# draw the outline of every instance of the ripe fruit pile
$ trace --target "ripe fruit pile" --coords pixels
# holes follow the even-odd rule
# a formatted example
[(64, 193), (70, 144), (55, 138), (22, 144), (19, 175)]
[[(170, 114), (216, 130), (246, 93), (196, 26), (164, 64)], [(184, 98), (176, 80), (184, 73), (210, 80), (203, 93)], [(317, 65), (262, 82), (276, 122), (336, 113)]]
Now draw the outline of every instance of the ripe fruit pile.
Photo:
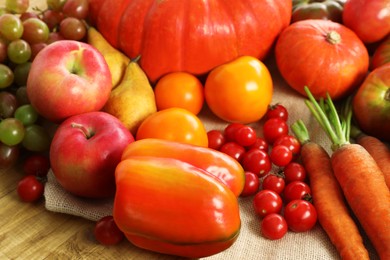
[[(20, 158), (22, 153), (27, 155), (24, 164), (29, 165), (29, 160), (42, 156), (41, 160), (48, 161), (46, 153), (49, 149), (51, 138), (51, 134), (46, 122), (32, 106), (26, 93), (26, 84), (32, 62), (37, 54), (46, 46), (58, 40), (64, 39), (84, 41), (86, 34), (86, 24), (84, 20), (88, 14), (88, 0), (47, 0), (48, 10), (29, 9), (29, 0), (13, 1), (6, 0), (4, 8), (0, 10), (0, 169), (10, 168)], [(34, 201), (43, 195), (43, 187), (39, 181), (44, 181), (45, 176), (40, 176), (38, 181), (30, 176), (30, 181), (23, 180), (18, 187), (18, 193), (23, 201)], [(33, 196), (28, 192), (33, 190), (37, 193)]]
[(262, 136), (258, 135), (253, 127), (238, 123), (231, 123), (222, 130), (208, 130), (209, 147), (223, 152), (231, 156), (241, 163), (245, 171), (246, 183), (240, 197), (254, 196), (253, 201), (254, 210), (261, 219), (261, 230), (264, 237), (271, 239), (281, 239), (289, 229), (295, 232), (303, 232), (312, 229), (318, 220), (316, 210), (311, 202), (311, 191), (307, 181), (305, 169), (299, 161), (300, 150), (301, 146), (297, 138), (289, 133), (289, 127), (287, 123), (288, 115), (287, 109), (282, 104), (270, 105), (266, 114), (262, 130)]

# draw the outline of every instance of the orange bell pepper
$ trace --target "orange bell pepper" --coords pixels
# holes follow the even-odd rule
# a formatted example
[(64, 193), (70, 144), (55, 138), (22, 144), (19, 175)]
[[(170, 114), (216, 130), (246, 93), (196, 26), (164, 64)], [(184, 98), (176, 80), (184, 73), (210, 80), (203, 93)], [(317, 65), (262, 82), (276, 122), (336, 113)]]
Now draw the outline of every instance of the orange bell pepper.
[(117, 225), (123, 231), (130, 242), (141, 248), (165, 254), (194, 258), (205, 257), (218, 253), (230, 247), (236, 240), (239, 234), (241, 224), (237, 197), (231, 190), (213, 175), (202, 169), (178, 159), (147, 156), (128, 156), (118, 164), (116, 171), (116, 181), (117, 189), (114, 202), (113, 215)]
[(126, 147), (122, 155), (122, 160), (135, 156), (147, 156), (173, 158), (186, 162), (204, 170), (216, 176), (219, 180), (230, 188), (237, 197), (239, 196), (243, 189), (245, 182), (245, 174), (241, 164), (229, 156), (221, 152), (208, 148), (159, 139), (142, 139), (132, 143)]

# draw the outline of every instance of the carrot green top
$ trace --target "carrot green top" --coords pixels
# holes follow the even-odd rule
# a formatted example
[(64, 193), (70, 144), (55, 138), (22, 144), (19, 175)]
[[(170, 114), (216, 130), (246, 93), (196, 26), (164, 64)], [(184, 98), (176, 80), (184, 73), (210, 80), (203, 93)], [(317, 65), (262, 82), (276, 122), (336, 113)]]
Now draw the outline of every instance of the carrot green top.
[[(349, 138), (351, 129), (352, 109), (350, 105), (350, 99), (347, 100), (347, 104), (344, 106), (340, 116), (329, 94), (327, 94), (326, 99), (320, 98), (318, 102), (311, 93), (308, 87), (305, 85), (305, 91), (308, 97), (305, 101), (305, 103), (317, 121), (325, 132), (329, 138), (332, 144), (332, 150), (334, 151), (346, 144), (349, 144), (350, 142)], [(299, 120), (291, 126), (294, 132), (301, 143), (309, 141), (309, 136), (306, 128), (302, 121)]]

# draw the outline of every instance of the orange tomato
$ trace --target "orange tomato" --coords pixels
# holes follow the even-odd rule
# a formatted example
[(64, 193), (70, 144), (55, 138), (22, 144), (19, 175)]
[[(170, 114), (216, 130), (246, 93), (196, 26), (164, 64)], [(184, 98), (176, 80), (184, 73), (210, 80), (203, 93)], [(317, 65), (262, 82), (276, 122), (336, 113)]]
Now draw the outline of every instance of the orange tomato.
[(266, 66), (259, 60), (253, 57), (247, 56), (242, 56), (228, 63), (217, 67), (211, 71), (206, 80), (204, 89), (206, 102), (210, 109), (215, 115), (224, 120), (230, 122), (236, 122), (245, 124), (254, 122), (262, 118), (265, 114), (272, 99), (273, 89), (273, 85), (271, 75)]
[(136, 140), (148, 138), (154, 138), (168, 140), (196, 145), (206, 147), (208, 146), (207, 132), (202, 122), (196, 115), (185, 109), (179, 108), (168, 108), (154, 113), (146, 118), (140, 125), (136, 134)]
[(165, 75), (158, 81), (154, 89), (157, 108), (159, 110), (175, 107), (182, 108), (186, 109), (196, 115), (201, 111), (204, 101), (204, 97), (203, 86), (199, 79), (193, 75), (189, 73), (183, 72), (174, 72)]

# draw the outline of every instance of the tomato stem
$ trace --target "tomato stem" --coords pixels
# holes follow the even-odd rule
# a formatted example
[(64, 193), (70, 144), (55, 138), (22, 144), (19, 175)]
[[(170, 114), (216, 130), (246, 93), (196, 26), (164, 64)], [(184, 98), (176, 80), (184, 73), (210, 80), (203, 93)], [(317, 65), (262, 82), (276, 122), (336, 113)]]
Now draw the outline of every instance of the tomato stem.
[(339, 33), (335, 31), (329, 31), (331, 32), (327, 33), (326, 38), (327, 41), (332, 44), (337, 44), (341, 42), (341, 37)]

